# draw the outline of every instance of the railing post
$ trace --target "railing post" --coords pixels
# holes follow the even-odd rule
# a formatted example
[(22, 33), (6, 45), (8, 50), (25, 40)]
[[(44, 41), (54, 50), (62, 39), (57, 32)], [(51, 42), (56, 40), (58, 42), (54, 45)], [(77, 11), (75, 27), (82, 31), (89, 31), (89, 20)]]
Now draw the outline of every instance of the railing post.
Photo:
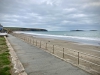
[(63, 49), (63, 59), (64, 57), (64, 47)]
[(78, 66), (79, 64), (79, 51), (78, 53)]
[(54, 53), (54, 44), (53, 46), (53, 55)]

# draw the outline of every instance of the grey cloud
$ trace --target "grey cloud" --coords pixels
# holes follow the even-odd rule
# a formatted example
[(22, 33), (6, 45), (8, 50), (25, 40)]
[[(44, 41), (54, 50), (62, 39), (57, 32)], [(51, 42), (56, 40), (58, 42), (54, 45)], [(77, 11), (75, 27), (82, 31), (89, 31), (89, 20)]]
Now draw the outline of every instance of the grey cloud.
[(30, 27), (41, 28), (45, 28), (49, 30), (54, 30), (54, 28), (62, 30), (66, 29), (65, 30), (69, 28), (70, 29), (75, 27), (81, 27), (81, 28), (87, 25), (87, 26), (91, 28), (91, 26), (100, 26), (100, 17), (99, 19), (100, 13), (100, 6), (99, 4), (100, 0), (69, 0), (71, 1), (67, 0), (21, 0), (23, 1), (17, 0), (0, 0), (0, 23), (1, 23), (5, 26), (19, 26), (17, 25), (24, 27)]

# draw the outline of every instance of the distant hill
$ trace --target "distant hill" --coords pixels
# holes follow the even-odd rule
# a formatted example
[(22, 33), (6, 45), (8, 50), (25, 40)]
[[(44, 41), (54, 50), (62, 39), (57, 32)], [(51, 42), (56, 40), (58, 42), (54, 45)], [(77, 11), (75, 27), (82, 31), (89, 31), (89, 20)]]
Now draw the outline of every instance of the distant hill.
[(26, 28), (14, 27), (5, 27), (3, 28), (9, 32), (16, 31), (48, 31), (46, 29), (42, 29), (34, 28)]
[(83, 30), (70, 30), (73, 31), (85, 31)]
[(89, 30), (92, 31), (98, 31), (96, 30)]

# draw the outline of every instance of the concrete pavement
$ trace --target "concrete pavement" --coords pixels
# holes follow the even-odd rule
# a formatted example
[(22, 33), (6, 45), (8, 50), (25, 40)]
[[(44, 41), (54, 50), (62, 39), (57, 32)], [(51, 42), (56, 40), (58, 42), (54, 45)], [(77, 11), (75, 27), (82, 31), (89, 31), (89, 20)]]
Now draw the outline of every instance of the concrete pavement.
[(19, 59), (22, 63), (24, 67), (26, 72), (27, 72), (28, 75), (92, 75), (84, 71), (79, 68), (72, 65), (54, 56), (48, 53), (41, 49), (26, 43), (20, 39), (15, 37), (11, 35), (8, 36), (10, 37), (7, 37), (9, 41), (14, 49)]

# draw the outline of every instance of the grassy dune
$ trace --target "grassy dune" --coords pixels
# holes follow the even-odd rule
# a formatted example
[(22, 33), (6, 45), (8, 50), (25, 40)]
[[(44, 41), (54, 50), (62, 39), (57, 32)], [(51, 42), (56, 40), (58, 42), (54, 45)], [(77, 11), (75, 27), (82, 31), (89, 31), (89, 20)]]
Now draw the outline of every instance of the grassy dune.
[(9, 64), (11, 64), (9, 56), (10, 56), (9, 53), (6, 43), (5, 39), (3, 38), (5, 37), (0, 37), (0, 75), (11, 75), (10, 71), (11, 67), (11, 65)]

